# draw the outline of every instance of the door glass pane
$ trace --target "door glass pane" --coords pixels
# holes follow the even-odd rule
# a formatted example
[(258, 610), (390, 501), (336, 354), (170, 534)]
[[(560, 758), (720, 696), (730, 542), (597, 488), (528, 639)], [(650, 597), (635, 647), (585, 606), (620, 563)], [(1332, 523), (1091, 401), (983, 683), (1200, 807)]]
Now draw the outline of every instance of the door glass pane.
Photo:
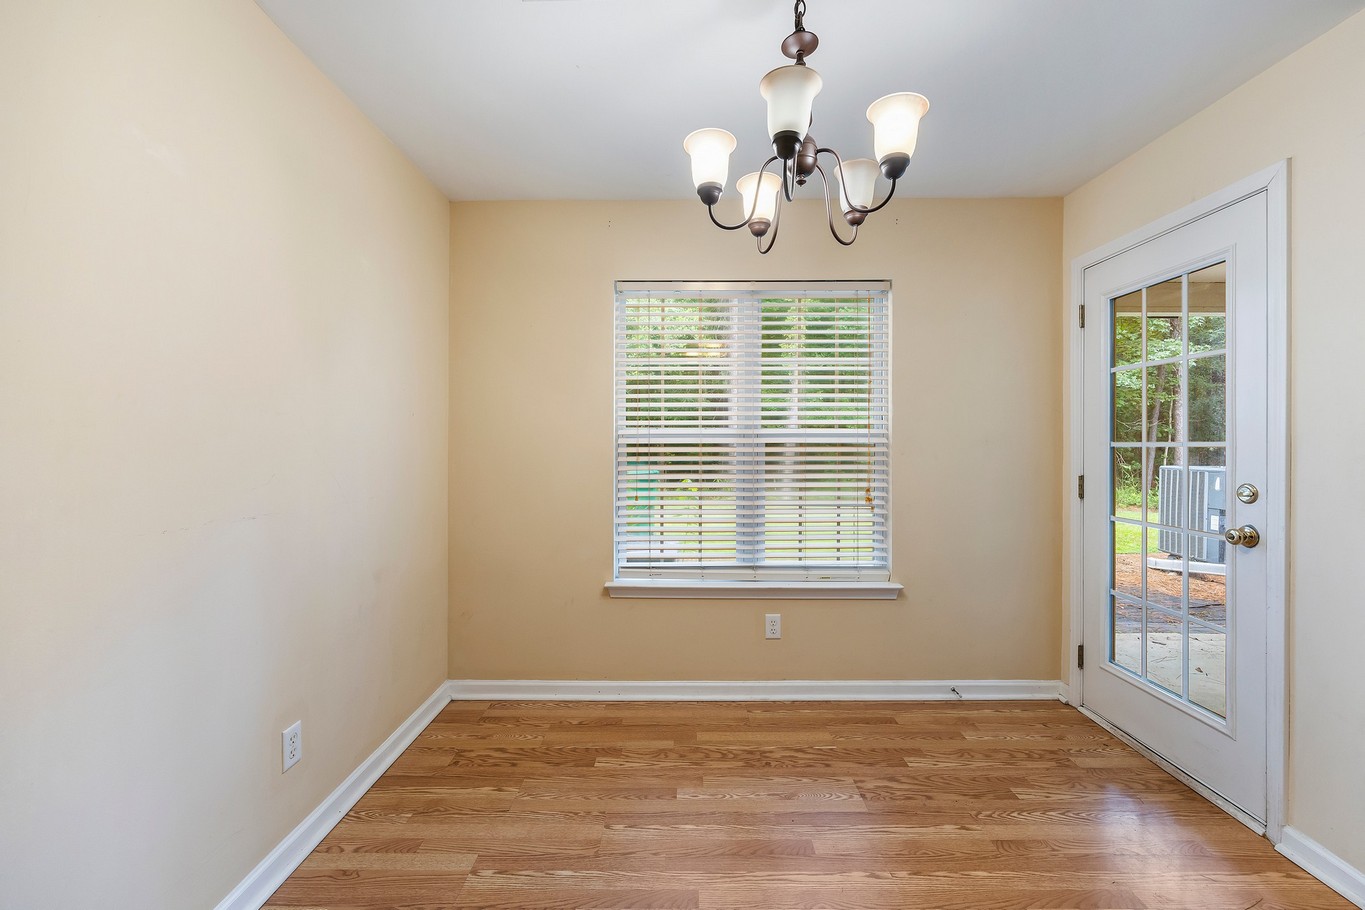
[[(1188, 594), (1188, 609), (1191, 618), (1223, 629), (1227, 629), (1227, 607), (1225, 566), (1217, 562), (1196, 560), (1192, 557), (1189, 567)], [(1217, 539), (1206, 539), (1202, 541), (1210, 551), (1216, 552), (1212, 545)], [(1200, 548), (1196, 545), (1193, 549), (1197, 552)]]
[(1225, 355), (1220, 353), (1191, 360), (1188, 365), (1188, 441), (1193, 442), (1211, 442), (1220, 443), (1226, 441), (1226, 380)]
[(1146, 678), (1179, 697), (1183, 691), (1184, 665), (1184, 645), (1183, 622), (1179, 617), (1154, 608), (1149, 605), (1146, 612)]
[(1161, 363), (1145, 369), (1145, 414), (1146, 426), (1145, 441), (1149, 443), (1180, 441), (1181, 395), (1181, 363)]
[(1190, 701), (1221, 717), (1226, 717), (1227, 685), (1226, 673), (1227, 657), (1227, 632), (1223, 630), (1192, 623), (1189, 634), (1190, 650)]
[(1112, 527), (1113, 573), (1112, 590), (1139, 602), (1143, 599), (1142, 582), (1142, 524), (1122, 521), (1113, 521)]
[(1143, 423), (1142, 396), (1142, 367), (1116, 371), (1112, 376), (1112, 405), (1113, 441), (1142, 443)]
[(1153, 284), (1139, 291), (1111, 300), (1113, 355), (1110, 392), (1112, 405), (1111, 545), (1113, 573), (1110, 603), (1112, 663), (1217, 715), (1226, 717), (1227, 546), (1221, 535), (1227, 527), (1228, 500), (1227, 456), (1226, 265), (1219, 263)]
[(1122, 366), (1136, 363), (1142, 360), (1142, 304), (1143, 292), (1139, 290), (1113, 300), (1113, 366)]
[(1150, 362), (1179, 357), (1183, 354), (1183, 279), (1181, 275), (1146, 289), (1146, 338), (1145, 361)]
[(1188, 527), (1193, 530), (1214, 534), (1225, 533), (1229, 493), (1225, 466), (1226, 450), (1222, 447), (1202, 447), (1192, 446), (1186, 451), (1191, 464), (1189, 471)]
[(1190, 355), (1224, 349), (1226, 342), (1226, 263), (1218, 263), (1189, 274), (1189, 333), (1188, 346)]
[(1111, 601), (1112, 630), (1113, 634), (1111, 645), (1111, 662), (1137, 675), (1142, 675), (1143, 633), (1143, 608), (1141, 604), (1112, 596)]
[(1190, 566), (1188, 571), (1206, 574), (1215, 574), (1220, 571), (1225, 571), (1226, 541), (1220, 536), (1197, 534), (1190, 534), (1188, 541)]
[(1147, 521), (1171, 527), (1183, 527), (1186, 510), (1186, 491), (1187, 479), (1184, 463), (1186, 452), (1182, 446), (1164, 446), (1160, 447), (1146, 447), (1144, 471), (1147, 479)]
[(1144, 449), (1137, 447), (1120, 448), (1115, 446), (1112, 450), (1113, 462), (1111, 479), (1112, 505), (1111, 515), (1132, 520), (1141, 520), (1143, 509), (1143, 473)]
[(1153, 527), (1147, 529), (1147, 553), (1144, 565), (1145, 579), (1145, 598), (1148, 604), (1176, 612), (1182, 612), (1184, 591), (1183, 580), (1185, 569), (1184, 560), (1188, 542), (1185, 532)]

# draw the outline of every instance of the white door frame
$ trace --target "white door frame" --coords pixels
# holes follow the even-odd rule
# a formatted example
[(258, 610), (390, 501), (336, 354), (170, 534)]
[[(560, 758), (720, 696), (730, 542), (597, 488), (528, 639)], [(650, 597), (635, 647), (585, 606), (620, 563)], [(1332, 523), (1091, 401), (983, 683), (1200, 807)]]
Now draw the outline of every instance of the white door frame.
[(1267, 382), (1268, 487), (1279, 492), (1268, 500), (1267, 532), (1263, 538), (1267, 560), (1267, 804), (1266, 837), (1278, 845), (1284, 825), (1287, 736), (1287, 578), (1289, 477), (1288, 472), (1288, 370), (1289, 342), (1288, 305), (1289, 281), (1288, 194), (1289, 160), (1284, 160), (1073, 260), (1071, 267), (1071, 298), (1065, 315), (1069, 324), (1071, 433), (1066, 441), (1070, 474), (1068, 479), (1070, 575), (1066, 584), (1070, 609), (1069, 702), (1078, 707), (1082, 704), (1083, 675), (1076, 662), (1075, 646), (1082, 641), (1084, 595), (1082, 581), (1084, 531), (1082, 505), (1073, 486), (1075, 478), (1086, 473), (1084, 462), (1083, 386), (1084, 380), (1083, 333), (1078, 316), (1084, 300), (1084, 273), (1085, 269), (1218, 210), (1264, 191), (1267, 202), (1267, 309), (1268, 347)]

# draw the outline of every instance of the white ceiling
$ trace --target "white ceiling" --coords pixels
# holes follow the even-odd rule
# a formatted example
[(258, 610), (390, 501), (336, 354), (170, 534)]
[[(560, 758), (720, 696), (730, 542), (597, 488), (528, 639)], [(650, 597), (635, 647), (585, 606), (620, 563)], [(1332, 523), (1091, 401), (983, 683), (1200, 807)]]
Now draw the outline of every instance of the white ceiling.
[[(453, 200), (693, 198), (682, 138), (700, 126), (723, 126), (739, 138), (730, 178), (756, 168), (769, 153), (758, 80), (768, 69), (787, 63), (778, 46), (794, 25), (789, 0), (257, 0), (290, 38)], [(806, 27), (820, 36), (820, 48), (808, 62), (825, 77), (811, 133), (849, 158), (871, 155), (871, 128), (863, 115), (870, 101), (892, 91), (919, 91), (932, 101), (903, 191), (918, 196), (1047, 196), (1067, 193), (1358, 10), (1365, 0), (808, 0)]]

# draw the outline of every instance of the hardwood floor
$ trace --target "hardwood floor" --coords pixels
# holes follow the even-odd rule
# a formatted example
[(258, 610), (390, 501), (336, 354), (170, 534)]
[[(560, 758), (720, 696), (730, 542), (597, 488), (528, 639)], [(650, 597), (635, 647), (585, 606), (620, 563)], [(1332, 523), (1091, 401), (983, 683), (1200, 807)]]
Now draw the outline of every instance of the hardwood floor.
[(273, 910), (417, 908), (847, 908), (851, 910), (1021, 910), (1025, 908), (1198, 908), (1202, 910), (1349, 910), (1350, 904), (1282, 857), (1264, 841), (1069, 707), (1056, 703), (569, 703), (455, 702), (445, 709), (265, 905)]

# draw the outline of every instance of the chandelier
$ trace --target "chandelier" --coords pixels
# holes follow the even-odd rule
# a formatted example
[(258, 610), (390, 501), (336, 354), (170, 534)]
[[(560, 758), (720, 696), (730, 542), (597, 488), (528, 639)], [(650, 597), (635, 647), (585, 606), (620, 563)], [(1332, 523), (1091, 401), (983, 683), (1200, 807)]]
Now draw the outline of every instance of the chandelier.
[[(768, 72), (759, 83), (760, 94), (767, 102), (767, 125), (774, 152), (758, 171), (741, 176), (736, 182), (747, 217), (740, 224), (729, 225), (717, 220), (714, 210), (728, 179), (729, 159), (737, 144), (731, 132), (716, 128), (700, 129), (688, 135), (683, 145), (690, 158), (694, 186), (714, 225), (728, 231), (746, 227), (757, 240), (759, 253), (767, 254), (775, 244), (783, 200), (790, 202), (796, 189), (818, 172), (823, 187), (827, 220), (832, 235), (841, 245), (852, 245), (865, 218), (884, 207), (894, 195), (897, 180), (904, 175), (915, 149), (920, 121), (930, 106), (925, 96), (910, 92), (889, 94), (871, 103), (866, 116), (873, 126), (876, 160), (865, 158), (843, 161), (835, 150), (819, 146), (810, 134), (813, 100), (822, 88), (823, 78), (805, 62), (818, 46), (818, 36), (804, 28), (805, 1), (797, 0), (794, 8), (796, 29), (781, 43), (782, 54), (796, 62)], [(830, 196), (830, 179), (820, 161), (823, 154), (833, 157), (833, 181), (837, 183), (840, 209), (853, 234), (845, 240), (836, 227)], [(879, 173), (892, 182), (885, 199), (873, 205), (876, 179)], [(780, 173), (767, 170), (780, 161)]]

